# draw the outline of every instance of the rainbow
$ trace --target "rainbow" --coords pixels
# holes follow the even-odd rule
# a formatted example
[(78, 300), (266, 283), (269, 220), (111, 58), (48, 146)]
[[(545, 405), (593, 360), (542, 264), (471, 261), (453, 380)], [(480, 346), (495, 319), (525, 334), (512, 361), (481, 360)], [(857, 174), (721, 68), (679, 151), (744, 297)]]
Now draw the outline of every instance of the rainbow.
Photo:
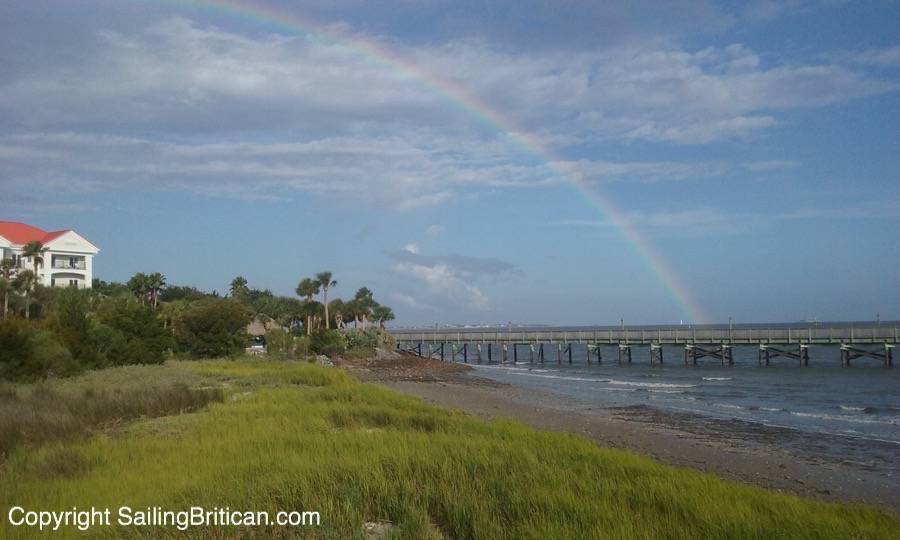
[(621, 234), (654, 273), (690, 322), (701, 324), (709, 320), (682, 280), (657, 252), (649, 241), (640, 234), (625, 214), (605, 195), (593, 189), (583, 175), (535, 137), (517, 128), (515, 121), (500, 112), (462, 87), (425, 70), (379, 43), (354, 35), (348, 35), (327, 27), (297, 13), (245, 0), (136, 0), (143, 2), (164, 3), (179, 7), (211, 10), (253, 21), (294, 34), (300, 33), (342, 46), (362, 55), (367, 59), (419, 81), (486, 125), (502, 133), (528, 155), (533, 156), (546, 163), (581, 192)]

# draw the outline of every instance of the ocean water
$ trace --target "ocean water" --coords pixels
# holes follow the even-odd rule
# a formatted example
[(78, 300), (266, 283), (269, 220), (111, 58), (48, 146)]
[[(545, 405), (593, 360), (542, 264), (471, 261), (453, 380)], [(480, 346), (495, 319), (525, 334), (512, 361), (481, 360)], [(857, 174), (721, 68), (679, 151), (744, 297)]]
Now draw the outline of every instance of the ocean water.
[(668, 422), (705, 430), (707, 434), (717, 431), (732, 431), (748, 438), (781, 439), (787, 447), (799, 444), (801, 450), (892, 472), (900, 471), (900, 367), (884, 368), (879, 360), (858, 358), (850, 368), (841, 368), (838, 347), (810, 346), (810, 367), (799, 367), (797, 359), (775, 358), (768, 367), (759, 367), (756, 347), (733, 347), (734, 365), (729, 368), (714, 358), (699, 359), (697, 366), (684, 366), (682, 347), (664, 347), (664, 364), (650, 366), (648, 348), (636, 346), (632, 348), (632, 365), (618, 365), (616, 348), (601, 348), (604, 363), (597, 365), (595, 356), (587, 365), (585, 345), (575, 345), (572, 364), (564, 354), (561, 363), (557, 364), (555, 348), (545, 350), (545, 364), (530, 363), (528, 347), (520, 347), (518, 364), (476, 364), (470, 355), (469, 363), (475, 366), (477, 375), (521, 387), (539, 389), (559, 395), (563, 404), (570, 398), (573, 406), (607, 408), (623, 416), (645, 421), (666, 417)]

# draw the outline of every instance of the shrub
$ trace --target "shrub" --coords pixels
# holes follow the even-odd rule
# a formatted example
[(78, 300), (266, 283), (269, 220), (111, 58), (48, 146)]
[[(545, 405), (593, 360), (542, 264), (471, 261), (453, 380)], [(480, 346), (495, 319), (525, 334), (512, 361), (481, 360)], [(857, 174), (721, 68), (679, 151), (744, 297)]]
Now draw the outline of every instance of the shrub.
[(83, 366), (76, 361), (68, 349), (62, 344), (54, 333), (45, 329), (37, 329), (32, 336), (33, 347), (30, 362), (33, 367), (33, 371), (39, 374), (39, 378), (72, 376), (84, 370)]
[(271, 355), (292, 356), (293, 352), (293, 344), (294, 338), (287, 332), (280, 328), (272, 328), (266, 332), (265, 337), (268, 354)]
[(134, 364), (158, 364), (164, 362), (164, 352), (173, 346), (171, 335), (164, 326), (163, 322), (151, 308), (140, 304), (134, 300), (126, 297), (118, 297), (105, 300), (98, 311), (98, 320), (89, 327), (89, 335), (97, 349), (98, 363), (104, 366)]
[(210, 297), (192, 302), (184, 312), (180, 314), (175, 322), (176, 337), (180, 350), (188, 353), (195, 358), (208, 358), (234, 355), (244, 350), (248, 337), (245, 330), (250, 320), (250, 314), (244, 306), (235, 300)]
[(28, 364), (33, 355), (34, 345), (32, 339), (34, 332), (32, 325), (23, 320), (11, 318), (0, 322), (0, 372), (0, 379), (13, 380), (33, 380), (39, 378), (39, 374), (30, 369), (34, 367)]
[(367, 330), (356, 329), (346, 332), (348, 347), (353, 348), (375, 348), (379, 343), (378, 334), (373, 330)]
[(53, 325), (55, 332), (74, 358), (81, 364), (88, 367), (98, 367), (103, 364), (98, 359), (98, 344), (92, 341), (90, 332), (91, 322), (88, 316), (90, 308), (90, 291), (71, 288), (59, 289), (56, 298), (56, 307)]
[(347, 340), (342, 332), (335, 330), (327, 330), (313, 334), (310, 345), (313, 352), (317, 354), (322, 354), (331, 356), (340, 354), (347, 349)]
[(76, 373), (81, 370), (70, 353), (51, 331), (40, 327), (37, 323), (11, 318), (0, 323), (0, 379), (19, 381), (35, 381), (51, 376), (68, 376)]

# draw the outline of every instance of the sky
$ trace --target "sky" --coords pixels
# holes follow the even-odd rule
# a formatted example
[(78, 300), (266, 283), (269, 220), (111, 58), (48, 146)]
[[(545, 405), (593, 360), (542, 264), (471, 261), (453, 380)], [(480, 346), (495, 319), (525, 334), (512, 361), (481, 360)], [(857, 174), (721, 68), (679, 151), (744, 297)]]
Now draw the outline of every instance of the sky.
[(780, 322), (808, 320), (900, 319), (900, 5), (896, 2), (791, 1), (709, 2), (610, 1), (326, 0), (67, 0), (0, 0), (0, 218), (52, 229), (74, 228), (102, 249), (94, 263), (96, 278), (123, 281), (136, 272), (164, 272), (169, 282), (225, 292), (232, 277), (243, 274), (252, 286), (291, 296), (299, 279), (329, 269), (339, 282), (332, 295), (348, 297), (363, 285), (397, 313), (396, 325), (517, 323), (574, 325), (631, 323)]

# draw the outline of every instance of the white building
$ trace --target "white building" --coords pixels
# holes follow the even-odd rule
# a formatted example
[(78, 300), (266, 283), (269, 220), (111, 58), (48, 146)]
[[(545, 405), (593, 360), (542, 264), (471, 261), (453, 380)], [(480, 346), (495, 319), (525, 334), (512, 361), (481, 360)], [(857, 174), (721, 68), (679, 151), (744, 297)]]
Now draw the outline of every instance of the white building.
[(98, 248), (73, 230), (65, 230), (48, 232), (23, 223), (0, 221), (0, 254), (2, 258), (15, 260), (19, 268), (33, 269), (33, 262), (28, 258), (22, 256), (23, 247), (31, 241), (40, 241), (47, 250), (43, 256), (43, 265), (39, 267), (38, 276), (42, 285), (47, 286), (90, 288), (92, 284), (92, 257), (99, 252)]

